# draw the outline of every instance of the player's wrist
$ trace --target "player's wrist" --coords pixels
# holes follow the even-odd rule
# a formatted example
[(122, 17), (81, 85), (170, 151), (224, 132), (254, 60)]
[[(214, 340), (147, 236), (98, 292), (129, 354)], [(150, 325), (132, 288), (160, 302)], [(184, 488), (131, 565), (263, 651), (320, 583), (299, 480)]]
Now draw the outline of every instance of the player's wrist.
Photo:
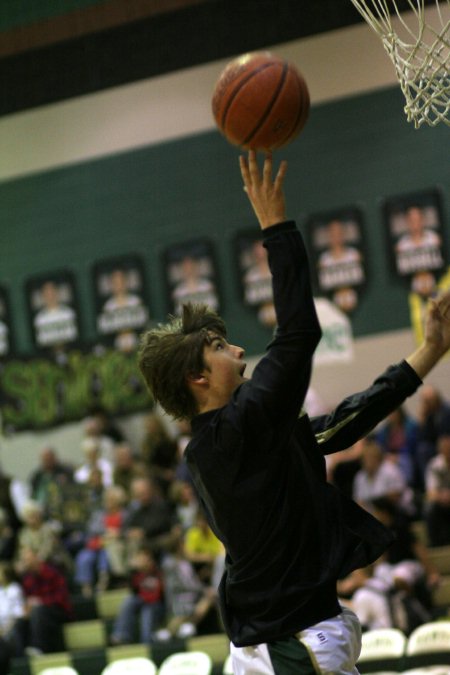
[(262, 230), (270, 228), (280, 224), (286, 221), (286, 217), (285, 212), (278, 212), (280, 213), (273, 214), (263, 217), (259, 218), (259, 223)]

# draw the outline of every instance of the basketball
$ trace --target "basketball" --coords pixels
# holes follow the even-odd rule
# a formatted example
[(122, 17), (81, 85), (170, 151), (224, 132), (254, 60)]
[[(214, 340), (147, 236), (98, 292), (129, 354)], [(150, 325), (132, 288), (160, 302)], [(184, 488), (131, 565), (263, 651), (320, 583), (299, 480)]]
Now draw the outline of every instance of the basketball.
[(221, 73), (214, 88), (212, 99), (212, 110), (215, 121), (220, 131), (231, 144), (259, 151), (271, 151), (288, 144), (301, 132), (308, 118), (310, 107), (310, 99), (307, 85), (302, 75), (294, 65), (268, 52), (257, 52), (243, 55), (230, 62)]

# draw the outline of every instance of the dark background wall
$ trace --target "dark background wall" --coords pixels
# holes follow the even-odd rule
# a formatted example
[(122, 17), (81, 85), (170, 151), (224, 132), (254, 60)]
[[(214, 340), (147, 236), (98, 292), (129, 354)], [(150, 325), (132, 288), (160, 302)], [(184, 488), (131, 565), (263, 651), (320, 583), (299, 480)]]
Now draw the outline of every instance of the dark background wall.
[[(144, 256), (152, 318), (162, 320), (169, 309), (163, 279), (162, 253), (166, 246), (198, 236), (208, 236), (216, 250), (224, 313), (232, 335), (245, 343), (250, 353), (258, 353), (270, 334), (259, 325), (253, 313), (241, 305), (233, 242), (236, 232), (253, 226), (255, 222), (242, 190), (237, 165), (238, 151), (227, 144), (216, 131), (198, 135), (0, 184), (2, 280), (11, 290), (14, 322), (19, 350), (26, 353), (31, 347), (25, 304), (24, 283), (26, 276), (64, 267), (75, 272), (80, 293), (84, 339), (95, 339), (91, 269), (97, 259), (125, 253), (139, 253)], [(405, 123), (400, 92), (395, 88), (314, 107), (304, 134), (283, 152), (290, 164), (286, 189), (290, 214), (302, 225), (311, 213), (353, 205), (362, 208), (367, 237), (369, 279), (367, 289), (353, 318), (354, 334), (359, 336), (408, 327), (410, 321), (407, 300), (407, 287), (391, 279), (382, 219), (382, 201), (384, 197), (438, 187), (442, 195), (444, 222), (449, 223), (450, 173), (448, 158), (448, 130), (443, 127), (418, 131)]]

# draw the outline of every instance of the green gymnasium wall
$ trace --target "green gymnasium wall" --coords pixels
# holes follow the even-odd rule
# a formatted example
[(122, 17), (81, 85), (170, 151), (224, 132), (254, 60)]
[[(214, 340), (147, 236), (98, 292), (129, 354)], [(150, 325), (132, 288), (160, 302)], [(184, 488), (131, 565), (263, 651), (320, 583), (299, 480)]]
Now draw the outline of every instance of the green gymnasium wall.
[(65, 14), (74, 10), (78, 10), (92, 5), (101, 4), (102, 0), (6, 0), (2, 0), (0, 4), (0, 30), (3, 31), (22, 26), (38, 21)]
[[(228, 145), (216, 131), (38, 174), (0, 184), (1, 227), (0, 232), (0, 283), (9, 288), (17, 347), (23, 355), (32, 351), (23, 283), (28, 276), (63, 268), (75, 272), (80, 300), (83, 335), (88, 343), (95, 339), (91, 268), (98, 259), (134, 252), (144, 256), (152, 319), (162, 320), (168, 311), (161, 254), (166, 246), (205, 235), (212, 241), (216, 255), (224, 314), (231, 338), (245, 345), (249, 354), (260, 353), (271, 334), (256, 321), (255, 314), (242, 306), (233, 247), (235, 232), (257, 225), (242, 189), (237, 160), (238, 150)], [(275, 157), (286, 157), (289, 162), (286, 190), (289, 215), (302, 225), (310, 214), (346, 206), (358, 206), (364, 215), (369, 255), (369, 276), (367, 288), (353, 319), (354, 335), (359, 336), (405, 328), (410, 324), (406, 287), (391, 279), (382, 221), (381, 202), (384, 197), (438, 187), (442, 193), (444, 223), (448, 229), (450, 204), (449, 128), (443, 127), (416, 129), (404, 119), (402, 95), (394, 88), (314, 107), (303, 135)]]

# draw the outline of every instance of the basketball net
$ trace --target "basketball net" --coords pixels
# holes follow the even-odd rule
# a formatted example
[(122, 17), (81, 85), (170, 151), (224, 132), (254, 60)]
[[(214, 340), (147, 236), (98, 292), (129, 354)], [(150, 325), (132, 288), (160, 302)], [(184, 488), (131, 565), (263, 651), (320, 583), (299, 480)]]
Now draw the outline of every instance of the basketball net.
[[(350, 0), (369, 25), (374, 29), (381, 39), (384, 47), (393, 63), (406, 101), (405, 111), (408, 121), (412, 121), (417, 129), (423, 122), (433, 127), (442, 122), (450, 127), (449, 111), (450, 103), (450, 0), (436, 0), (436, 13), (426, 15), (425, 0)], [(399, 8), (400, 2), (403, 8), (408, 4), (412, 12), (403, 15)]]

